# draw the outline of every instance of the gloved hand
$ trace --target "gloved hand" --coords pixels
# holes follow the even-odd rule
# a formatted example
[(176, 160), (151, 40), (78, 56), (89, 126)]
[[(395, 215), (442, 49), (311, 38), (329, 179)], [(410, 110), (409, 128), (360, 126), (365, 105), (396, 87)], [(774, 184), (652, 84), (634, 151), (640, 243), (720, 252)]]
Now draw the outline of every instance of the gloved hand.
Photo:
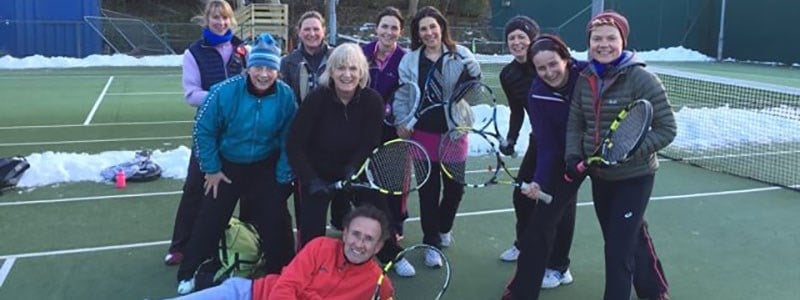
[(514, 150), (515, 144), (515, 142), (513, 142), (509, 141), (509, 142), (500, 145), (499, 148), (500, 152), (504, 155), (509, 156), (511, 156), (515, 154), (515, 148)]
[(326, 182), (318, 178), (314, 178), (309, 181), (308, 186), (308, 191), (310, 195), (315, 196), (324, 196), (328, 195), (332, 192), (332, 188), (330, 187), (331, 183)]
[(566, 170), (565, 179), (569, 182), (579, 179), (586, 175), (584, 171), (583, 173), (581, 167), (584, 163), (580, 156), (569, 156), (566, 160)]

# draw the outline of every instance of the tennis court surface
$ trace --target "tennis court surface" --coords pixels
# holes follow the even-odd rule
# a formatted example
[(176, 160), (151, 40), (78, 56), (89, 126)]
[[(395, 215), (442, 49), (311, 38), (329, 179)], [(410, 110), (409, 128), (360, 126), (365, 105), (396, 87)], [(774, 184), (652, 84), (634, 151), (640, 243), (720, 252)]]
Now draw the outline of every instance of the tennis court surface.
[[(800, 163), (800, 104), (796, 92), (800, 70), (701, 64), (682, 64), (673, 69), (718, 76), (726, 74), (761, 74), (782, 84), (777, 94), (737, 91), (730, 100), (714, 100), (723, 88), (713, 86), (706, 92), (694, 85), (671, 89), (685, 81), (664, 79), (676, 108), (680, 134), (675, 146), (664, 152), (647, 218), (656, 248), (664, 266), (673, 299), (800, 299), (800, 236), (798, 178)], [(11, 191), (0, 196), (0, 299), (159, 299), (175, 296), (175, 267), (164, 266), (161, 259), (167, 248), (182, 183), (179, 172), (158, 181), (134, 184), (120, 191), (110, 184), (87, 181), (50, 184)], [(41, 154), (37, 176), (58, 181), (75, 162), (87, 170), (97, 167), (84, 160), (104, 151), (159, 150), (162, 165), (184, 166), (190, 139), (194, 111), (183, 103), (179, 68), (90, 68), (84, 69), (0, 71), (0, 115), (0, 156)], [(495, 186), (483, 189), (467, 189), (456, 221), (453, 246), (445, 250), (453, 267), (453, 279), (444, 299), (498, 299), (515, 266), (497, 258), (513, 241), (514, 218), (509, 187)], [(575, 283), (543, 292), (540, 299), (600, 299), (604, 283), (602, 238), (593, 212), (588, 181), (580, 191), (571, 267)], [(411, 216), (406, 226), (405, 245), (421, 242), (416, 195), (409, 200)], [(434, 295), (421, 286), (417, 288), (398, 279), (398, 299), (432, 299)], [(487, 78), (495, 80), (501, 65), (484, 66)], [(492, 81), (488, 82), (500, 94), (501, 89)], [(416, 260), (418, 270), (426, 268)], [(508, 163), (517, 166), (518, 158)]]

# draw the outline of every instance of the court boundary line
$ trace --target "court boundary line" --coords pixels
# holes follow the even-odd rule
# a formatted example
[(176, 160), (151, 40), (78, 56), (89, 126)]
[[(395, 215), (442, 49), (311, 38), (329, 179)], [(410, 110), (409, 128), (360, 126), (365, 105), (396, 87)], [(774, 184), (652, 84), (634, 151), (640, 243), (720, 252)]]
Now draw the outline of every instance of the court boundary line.
[(99, 143), (108, 142), (115, 142), (138, 141), (167, 140), (188, 139), (193, 136), (171, 136), (169, 137), (151, 137), (129, 138), (104, 139), (88, 140), (59, 141), (51, 142), (33, 142), (11, 143), (0, 143), (0, 147), (21, 146), (35, 146), (52, 145), (75, 144)]
[[(41, 80), (43, 76), (48, 79), (71, 78), (84, 78), (103, 77), (110, 76), (107, 74), (81, 74), (77, 73), (75, 74), (67, 74), (45, 75), (33, 75), (9, 76), (6, 77), (0, 76), (0, 80)], [(120, 77), (152, 77), (156, 76), (171, 77), (179, 77), (183, 75), (178, 72), (174, 73), (170, 73), (162, 72), (163, 73), (147, 74), (118, 74), (113, 76)]]
[[(61, 255), (87, 253), (111, 250), (118, 250), (170, 244), (170, 240), (158, 241), (114, 245), (90, 247), (36, 252), (1, 255), (0, 259), (32, 258), (39, 257), (57, 256)], [(764, 187), (760, 188), (714, 192), (699, 193), (680, 195), (674, 195), (651, 197), (650, 201), (659, 201), (681, 199), (688, 199), (713, 196), (750, 193), (776, 190), (783, 189), (782, 187)], [(455, 217), (462, 217), (486, 215), (513, 212), (514, 208), (507, 208), (505, 209), (484, 210), (468, 212), (457, 213)], [(593, 206), (593, 202), (578, 202), (577, 207), (589, 206)], [(418, 217), (407, 218), (406, 222), (417, 222), (421, 219)]]
[(157, 95), (183, 95), (183, 92), (129, 92), (121, 93), (123, 92), (119, 93), (107, 93), (108, 96), (138, 96)]
[[(139, 197), (149, 197), (181, 194), (183, 190), (179, 190), (175, 191), (171, 191), (147, 193), (130, 194), (120, 195), (85, 196), (81, 197), (60, 198), (54, 199), (20, 201), (4, 202), (0, 202), (0, 207), (7, 206), (20, 206), (25, 205), (48, 204), (57, 203), (74, 202), (96, 200), (117, 199), (121, 199)], [(469, 170), (468, 173), (489, 172), (485, 170)], [(520, 168), (514, 166), (513, 168), (509, 168), (509, 170), (516, 170)], [(777, 189), (781, 187), (773, 187)]]
[(17, 258), (15, 257), (10, 257), (5, 259), (5, 260), (0, 268), (0, 287), (1, 289), (10, 272)]
[(174, 120), (170, 121), (162, 121), (140, 122), (121, 122), (99, 123), (93, 123), (85, 125), (79, 124), (64, 124), (42, 125), (32, 125), (12, 126), (0, 127), (0, 130), (36, 129), (64, 128), (79, 127), (114, 126), (127, 126), (150, 125), (167, 125), (171, 124), (194, 123), (194, 120)]
[(144, 197), (167, 196), (180, 194), (184, 191), (180, 190), (176, 191), (159, 192), (149, 193), (128, 194), (120, 195), (89, 196), (83, 197), (76, 197), (57, 199), (36, 200), (28, 201), (0, 202), (0, 207), (7, 206), (18, 206), (25, 205), (46, 204), (72, 202), (88, 201), (93, 200), (123, 199), (138, 197)]
[(92, 119), (103, 100), (110, 86), (114, 79), (114, 76), (109, 76), (108, 80), (100, 94), (96, 100), (93, 106), (83, 124), (83, 125), (87, 125), (90, 124)]

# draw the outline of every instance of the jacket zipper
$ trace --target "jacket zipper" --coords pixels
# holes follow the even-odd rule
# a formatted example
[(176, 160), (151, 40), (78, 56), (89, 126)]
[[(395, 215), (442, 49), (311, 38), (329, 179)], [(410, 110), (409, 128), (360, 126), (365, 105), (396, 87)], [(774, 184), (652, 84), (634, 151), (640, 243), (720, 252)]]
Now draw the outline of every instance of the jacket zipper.
[(257, 127), (259, 123), (260, 119), (260, 114), (261, 110), (262, 100), (263, 99), (259, 98), (256, 103), (256, 110), (255, 121), (253, 127), (253, 133), (251, 147), (250, 158), (254, 157), (256, 144), (257, 132)]

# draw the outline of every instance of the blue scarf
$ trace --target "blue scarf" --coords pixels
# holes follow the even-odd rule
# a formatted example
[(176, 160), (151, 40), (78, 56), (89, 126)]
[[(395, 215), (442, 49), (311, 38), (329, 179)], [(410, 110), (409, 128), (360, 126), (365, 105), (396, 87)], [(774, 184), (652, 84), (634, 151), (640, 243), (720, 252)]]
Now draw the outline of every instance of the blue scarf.
[(208, 27), (203, 27), (203, 37), (206, 43), (211, 46), (216, 46), (223, 43), (232, 41), (233, 36), (233, 32), (229, 28), (224, 35), (218, 35), (211, 31)]
[(623, 51), (619, 57), (613, 61), (607, 64), (604, 64), (599, 62), (594, 59), (591, 60), (591, 63), (595, 70), (599, 76), (600, 77), (604, 77), (606, 72), (610, 67), (614, 67), (618, 66), (621, 62), (629, 57), (629, 55), (627, 51)]

